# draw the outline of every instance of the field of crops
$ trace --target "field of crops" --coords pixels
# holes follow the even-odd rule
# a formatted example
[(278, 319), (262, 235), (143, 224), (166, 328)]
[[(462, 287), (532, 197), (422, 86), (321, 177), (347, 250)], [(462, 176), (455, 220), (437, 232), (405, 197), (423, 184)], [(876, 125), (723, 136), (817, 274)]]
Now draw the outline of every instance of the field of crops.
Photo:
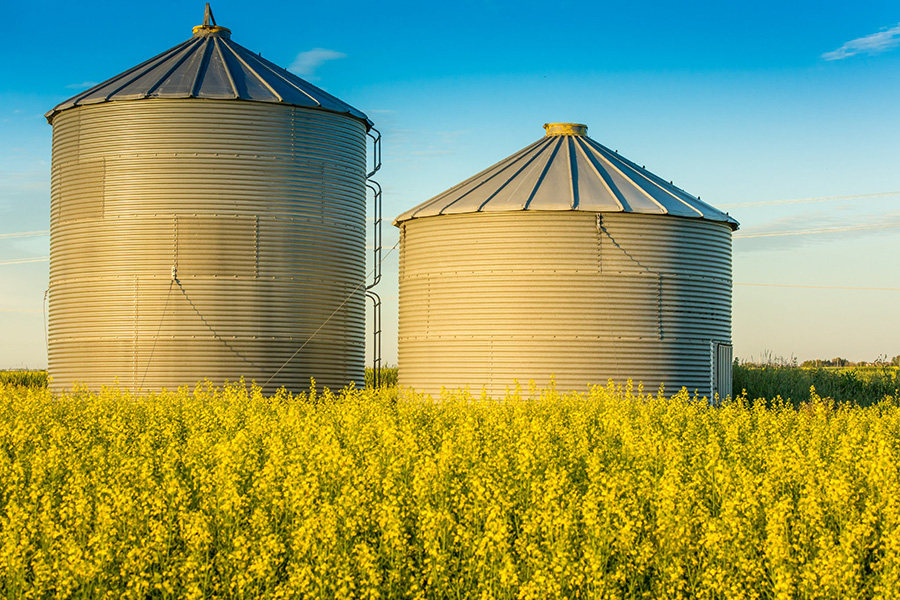
[(684, 394), (667, 400), (625, 389), (598, 388), (584, 395), (528, 390), (495, 400), (460, 393), (433, 400), (388, 389), (267, 398), (243, 386), (197, 388), (138, 399), (118, 390), (53, 397), (46, 388), (0, 383), (0, 597), (82, 598), (258, 597), (357, 598), (892, 598), (900, 592), (900, 403), (890, 397), (868, 408), (814, 399), (803, 405), (736, 400), (715, 409)]
[(863, 406), (875, 404), (887, 395), (896, 396), (900, 387), (900, 368), (888, 366), (882, 367), (837, 367), (809, 368), (781, 364), (761, 365), (736, 364), (733, 373), (733, 389), (739, 395), (743, 390), (751, 398), (774, 398), (778, 396), (785, 399), (790, 399), (796, 404), (808, 400), (810, 387), (814, 387), (820, 396)]

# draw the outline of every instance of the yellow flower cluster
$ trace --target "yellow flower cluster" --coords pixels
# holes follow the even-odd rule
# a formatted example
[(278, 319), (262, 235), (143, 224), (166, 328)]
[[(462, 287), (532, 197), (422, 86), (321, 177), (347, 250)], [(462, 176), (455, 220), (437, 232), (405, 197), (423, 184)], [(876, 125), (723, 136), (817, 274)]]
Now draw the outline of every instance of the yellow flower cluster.
[(139, 397), (114, 389), (54, 396), (45, 390), (0, 384), (0, 597), (17, 598), (887, 598), (900, 596), (900, 404), (891, 397), (868, 409), (834, 403), (815, 397), (801, 407), (736, 399), (716, 408), (683, 392), (669, 399), (611, 385), (583, 394), (518, 390), (494, 399), (458, 392), (433, 399), (390, 389), (265, 396), (241, 383)]

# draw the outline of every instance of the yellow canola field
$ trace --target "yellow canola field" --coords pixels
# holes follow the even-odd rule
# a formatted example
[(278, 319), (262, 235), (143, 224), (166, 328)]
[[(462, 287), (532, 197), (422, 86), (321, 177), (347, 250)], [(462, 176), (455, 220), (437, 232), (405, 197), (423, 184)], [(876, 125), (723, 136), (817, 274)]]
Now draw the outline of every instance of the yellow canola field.
[(838, 406), (815, 397), (801, 408), (738, 399), (715, 409), (682, 393), (669, 399), (611, 386), (580, 395), (531, 390), (494, 400), (457, 392), (435, 400), (391, 389), (267, 397), (240, 384), (136, 397), (118, 390), (55, 397), (44, 389), (0, 385), (0, 597), (22, 598), (893, 598), (900, 593), (900, 407), (894, 397), (868, 408)]

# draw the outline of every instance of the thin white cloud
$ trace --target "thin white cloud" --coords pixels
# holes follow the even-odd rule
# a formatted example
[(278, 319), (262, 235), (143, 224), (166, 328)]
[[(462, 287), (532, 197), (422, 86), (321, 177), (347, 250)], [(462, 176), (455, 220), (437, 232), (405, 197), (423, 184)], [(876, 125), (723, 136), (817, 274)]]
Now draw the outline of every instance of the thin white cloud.
[(886, 52), (900, 46), (900, 23), (896, 26), (865, 36), (848, 41), (839, 48), (833, 51), (822, 54), (822, 58), (828, 61), (841, 60), (859, 54), (868, 54), (872, 55)]
[(346, 54), (338, 51), (322, 48), (313, 48), (313, 49), (299, 53), (289, 67), (288, 70), (298, 75), (314, 79), (315, 71), (327, 61), (345, 58)]
[(94, 86), (98, 84), (98, 82), (92, 81), (83, 81), (85, 82), (69, 84), (65, 86), (68, 89), (86, 89)]

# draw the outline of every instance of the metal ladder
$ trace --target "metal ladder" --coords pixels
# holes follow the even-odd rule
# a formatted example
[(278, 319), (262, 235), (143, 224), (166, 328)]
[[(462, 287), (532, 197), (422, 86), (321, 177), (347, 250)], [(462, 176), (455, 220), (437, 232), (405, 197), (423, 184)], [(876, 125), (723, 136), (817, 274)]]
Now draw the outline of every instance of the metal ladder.
[(381, 339), (382, 334), (381, 315), (381, 300), (379, 295), (372, 290), (381, 281), (382, 243), (382, 187), (371, 177), (382, 167), (381, 152), (381, 141), (382, 137), (379, 131), (373, 127), (366, 133), (373, 141), (373, 168), (367, 175), (366, 187), (373, 192), (374, 216), (373, 228), (374, 226), (373, 239), (374, 277), (372, 283), (366, 286), (366, 298), (372, 301), (373, 326), (372, 335), (373, 369), (373, 386), (378, 389), (382, 383), (382, 376)]

